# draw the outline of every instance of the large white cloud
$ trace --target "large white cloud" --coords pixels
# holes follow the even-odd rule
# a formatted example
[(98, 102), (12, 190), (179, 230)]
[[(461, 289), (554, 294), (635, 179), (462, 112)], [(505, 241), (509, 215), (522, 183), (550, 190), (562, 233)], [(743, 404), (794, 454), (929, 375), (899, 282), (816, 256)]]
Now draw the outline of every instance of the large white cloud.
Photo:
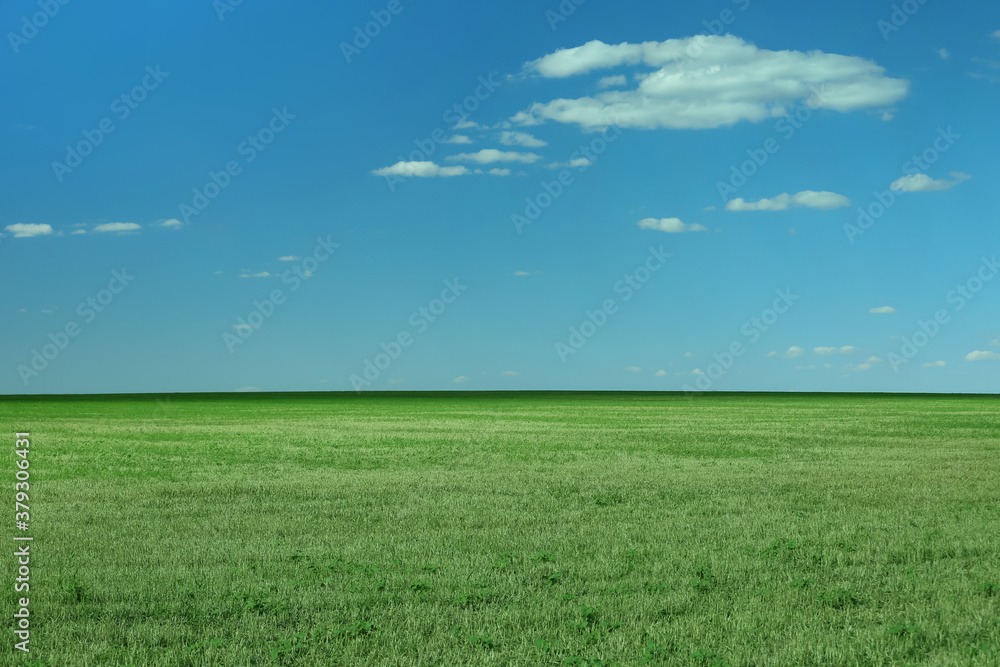
[(849, 206), (851, 201), (845, 196), (831, 192), (806, 190), (793, 195), (783, 193), (772, 198), (765, 198), (755, 202), (748, 202), (741, 198), (733, 199), (726, 204), (726, 210), (733, 211), (782, 211), (794, 207), (803, 207), (828, 210)]
[(1000, 354), (992, 351), (981, 351), (977, 350), (966, 355), (965, 359), (969, 361), (998, 360), (1000, 360)]
[(465, 175), (471, 173), (465, 166), (442, 167), (430, 161), (400, 161), (391, 166), (373, 170), (373, 174), (380, 176), (387, 176), (391, 175), (407, 177), (447, 177)]
[(641, 220), (637, 223), (640, 228), (655, 230), (671, 233), (679, 233), (688, 232), (707, 231), (707, 228), (701, 225), (692, 223), (688, 224), (683, 222), (678, 218), (665, 218), (661, 219), (651, 218), (646, 218)]
[(458, 161), (473, 162), (481, 164), (487, 164), (497, 162), (511, 162), (532, 163), (541, 159), (541, 156), (534, 153), (528, 153), (513, 151), (503, 151), (496, 149), (484, 149), (474, 153), (462, 153), (445, 158), (450, 161)]
[(12, 233), (15, 238), (29, 237), (53, 234), (53, 228), (48, 224), (16, 223), (5, 226), (5, 230)]
[(606, 44), (596, 39), (581, 46), (556, 51), (524, 65), (525, 72), (547, 78), (563, 78), (614, 67), (646, 67), (636, 73), (637, 87), (631, 90), (614, 90), (575, 99), (559, 99), (535, 104), (511, 118), (514, 123), (531, 126), (548, 120), (578, 124), (586, 130), (614, 125), (644, 129), (663, 128), (711, 128), (788, 115), (799, 103), (842, 112), (893, 105), (908, 94), (908, 81), (886, 77), (884, 68), (867, 59), (817, 51), (772, 51), (759, 48), (735, 36), (704, 36), (638, 43)]
[(922, 173), (907, 175), (895, 180), (890, 186), (891, 190), (903, 192), (940, 191), (949, 189), (962, 182), (971, 178), (970, 175), (959, 172), (950, 172), (951, 180), (940, 179), (936, 180), (927, 175)]

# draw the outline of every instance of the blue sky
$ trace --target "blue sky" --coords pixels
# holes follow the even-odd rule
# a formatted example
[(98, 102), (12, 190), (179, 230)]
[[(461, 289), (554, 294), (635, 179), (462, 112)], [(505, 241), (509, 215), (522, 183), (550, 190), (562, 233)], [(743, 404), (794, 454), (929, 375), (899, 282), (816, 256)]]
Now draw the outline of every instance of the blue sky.
[(996, 392), (1000, 361), (995, 117), (1000, 81), (1000, 8), (981, 3), (618, 2), (361, 2), (273, 4), (256, 2), (90, 3), (13, 0), (0, 8), (4, 206), (0, 211), (0, 390), (2, 394), (267, 390), (570, 389)]

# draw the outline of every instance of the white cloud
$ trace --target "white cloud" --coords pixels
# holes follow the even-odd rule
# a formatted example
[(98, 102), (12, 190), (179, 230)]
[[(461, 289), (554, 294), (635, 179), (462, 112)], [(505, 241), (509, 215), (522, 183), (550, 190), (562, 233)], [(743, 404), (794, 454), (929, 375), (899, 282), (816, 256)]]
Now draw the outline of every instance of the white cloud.
[(528, 133), (517, 131), (505, 131), (500, 134), (500, 144), (511, 146), (538, 147), (543, 147), (549, 145), (546, 141), (539, 139)]
[(159, 223), (159, 226), (166, 227), (178, 227), (184, 225), (181, 221), (177, 219), (168, 219)]
[(491, 168), (487, 173), (491, 175), (500, 176), (508, 176), (511, 174), (511, 170), (507, 168)]
[(94, 232), (103, 233), (119, 233), (133, 231), (140, 229), (140, 225), (133, 223), (125, 223), (118, 222), (114, 223), (107, 223), (96, 226), (93, 230)]
[(922, 367), (926, 368), (941, 367), (946, 367), (946, 362), (942, 360), (936, 360), (938, 361), (923, 363)]
[(693, 352), (688, 351), (682, 356), (685, 358), (692, 358), (695, 356)]
[(950, 53), (946, 48), (942, 48), (938, 50), (938, 54), (942, 59), (946, 61), (950, 59)]
[(445, 139), (443, 143), (450, 144), (472, 144), (473, 142), (471, 138), (465, 135), (457, 134)]
[(841, 347), (815, 347), (813, 351), (819, 355), (844, 354), (848, 354), (856, 351), (856, 348), (852, 346), (843, 346)]
[(496, 149), (484, 149), (474, 153), (463, 153), (447, 157), (446, 160), (453, 161), (460, 161), (473, 162), (481, 164), (487, 164), (497, 162), (511, 162), (532, 163), (541, 159), (541, 156), (533, 153), (528, 153), (513, 151), (503, 151)]
[(391, 166), (373, 170), (373, 174), (380, 176), (386, 176), (393, 175), (405, 177), (447, 177), (463, 175), (471, 173), (465, 166), (442, 167), (431, 161), (400, 161)]
[(656, 370), (655, 376), (659, 377), (666, 376), (667, 372), (665, 370), (661, 369), (657, 371)]
[(454, 378), (453, 382), (456, 383), (463, 383), (467, 382), (469, 378), (466, 376), (461, 376)]
[(526, 276), (530, 275), (530, 273), (526, 271), (515, 271), (514, 274), (516, 276)]
[(688, 224), (684, 223), (678, 218), (665, 218), (661, 219), (649, 218), (645, 218), (637, 223), (640, 228), (656, 230), (671, 233), (679, 233), (688, 232), (707, 231), (707, 228), (698, 224)]
[(991, 341), (991, 345), (996, 346), (1000, 346), (1000, 337), (999, 337)]
[(286, 255), (288, 256), (284, 256), (278, 257), (279, 261), (296, 261), (300, 258), (298, 256), (290, 255)]
[(1000, 360), (1000, 353), (989, 351), (982, 351), (976, 350), (966, 355), (965, 359), (968, 361), (998, 360)]
[(87, 233), (85, 229), (78, 229), (71, 232), (71, 235), (76, 235), (83, 234)]
[(857, 365), (856, 370), (863, 371), (868, 370), (872, 367), (870, 363), (862, 363), (862, 364)]
[(883, 361), (882, 359), (878, 357), (873, 355), (874, 356), (870, 356), (867, 360), (867, 363), (878, 363)]
[(773, 357), (777, 355), (777, 352), (772, 350), (765, 356), (769, 357)]
[(53, 233), (53, 228), (48, 224), (15, 223), (5, 227), (5, 230), (12, 233), (15, 238), (21, 238), (48, 235)]
[(903, 192), (918, 192), (941, 191), (949, 189), (962, 182), (971, 178), (970, 175), (954, 171), (949, 173), (953, 180), (948, 180), (942, 179), (936, 180), (923, 173), (907, 175), (902, 177), (891, 183), (890, 188), (891, 190)]
[(519, 372), (515, 371), (504, 371), (500, 374), (506, 376), (515, 376), (519, 375)]
[(548, 168), (584, 168), (593, 164), (593, 161), (585, 157), (579, 157), (563, 162), (555, 162), (545, 165)]
[(691, 371), (691, 375), (699, 376), (700, 375), (704, 375), (703, 370), (702, 372), (699, 368), (695, 368), (695, 369)]
[(892, 307), (890, 306), (883, 306), (881, 307), (875, 307), (870, 309), (869, 312), (871, 314), (890, 314), (898, 312)]
[(599, 80), (597, 84), (599, 88), (617, 87), (626, 85), (627, 80), (624, 74), (618, 74), (620, 75), (615, 75), (603, 77)]
[(640, 372), (641, 368), (633, 366), (629, 367), (627, 367), (624, 369), (630, 372)]
[(796, 207), (803, 207), (828, 210), (849, 206), (851, 202), (847, 197), (833, 192), (805, 190), (793, 195), (783, 193), (772, 198), (765, 198), (755, 202), (747, 202), (741, 198), (736, 198), (728, 202), (725, 208), (730, 211), (781, 211)]
[(791, 359), (799, 357), (804, 353), (804, 349), (798, 346), (791, 346), (783, 355), (786, 359)]
[[(819, 52), (775, 51), (763, 50), (735, 36), (700, 36), (656, 42), (608, 44), (595, 40), (578, 47), (562, 49), (525, 64), (525, 72), (547, 78), (563, 78), (617, 66), (646, 66), (660, 69), (640, 76), (635, 89), (606, 91), (594, 96), (538, 103), (510, 118), (515, 124), (532, 125), (548, 120), (578, 124), (586, 130), (614, 125), (644, 129), (665, 128), (711, 128), (787, 116), (801, 103), (842, 112), (892, 105), (908, 94), (909, 82), (884, 76), (884, 68), (864, 58)], [(687, 53), (698, 48), (700, 55), (694, 60)]]
[(254, 273), (245, 272), (239, 275), (240, 278), (252, 278), (250, 277), (259, 278), (268, 277), (272, 274), (266, 271), (262, 272)]
[(460, 121), (454, 125), (454, 129), (487, 129), (486, 127), (479, 124), (470, 120), (467, 119)]
[(995, 39), (996, 39), (1000, 40), (1000, 30), (996, 30), (990, 35)]

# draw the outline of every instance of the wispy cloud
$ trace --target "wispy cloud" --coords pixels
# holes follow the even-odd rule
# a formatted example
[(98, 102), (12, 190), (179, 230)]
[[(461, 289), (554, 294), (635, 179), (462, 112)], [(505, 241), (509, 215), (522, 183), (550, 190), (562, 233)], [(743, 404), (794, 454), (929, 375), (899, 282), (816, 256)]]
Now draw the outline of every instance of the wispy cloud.
[(431, 161), (400, 161), (390, 166), (374, 170), (373, 174), (379, 176), (426, 177), (448, 177), (464, 175), (471, 173), (468, 168), (461, 166), (442, 167)]
[(507, 146), (542, 147), (547, 146), (548, 142), (537, 138), (529, 133), (517, 131), (503, 131), (500, 136), (500, 143)]
[(836, 354), (849, 354), (855, 352), (857, 348), (850, 346), (844, 346), (840, 347), (816, 347), (812, 350), (817, 354), (822, 356)]
[(456, 161), (471, 162), (481, 164), (488, 164), (498, 162), (510, 162), (533, 163), (541, 159), (541, 156), (534, 153), (529, 153), (513, 151), (503, 151), (496, 149), (484, 149), (474, 153), (462, 153), (447, 157), (446, 160), (451, 161)]
[(637, 223), (640, 228), (660, 231), (670, 233), (681, 233), (688, 232), (707, 231), (707, 228), (701, 225), (692, 223), (687, 225), (678, 218), (664, 218), (660, 219), (650, 218), (646, 218), (641, 220)]
[(594, 164), (591, 159), (584, 157), (580, 157), (562, 162), (554, 162), (544, 165), (548, 168), (584, 168)]
[(890, 306), (882, 306), (880, 307), (875, 307), (870, 309), (868, 313), (875, 314), (890, 314), (898, 312), (892, 307)]
[(942, 179), (936, 180), (923, 173), (907, 175), (895, 180), (890, 186), (891, 190), (902, 192), (923, 192), (948, 190), (962, 182), (971, 179), (970, 175), (954, 171), (949, 173), (953, 180), (948, 180)]
[(805, 190), (792, 195), (783, 193), (772, 198), (767, 198), (754, 202), (748, 202), (741, 198), (735, 198), (726, 204), (726, 210), (738, 212), (747, 211), (780, 211), (801, 207), (828, 210), (849, 206), (851, 202), (847, 197), (833, 192)]
[(140, 225), (133, 223), (128, 223), (116, 222), (114, 223), (106, 223), (94, 227), (93, 232), (98, 233), (119, 233), (135, 231), (141, 229)]
[(965, 360), (971, 361), (1000, 360), (1000, 353), (992, 351), (984, 351), (976, 350), (966, 355)]

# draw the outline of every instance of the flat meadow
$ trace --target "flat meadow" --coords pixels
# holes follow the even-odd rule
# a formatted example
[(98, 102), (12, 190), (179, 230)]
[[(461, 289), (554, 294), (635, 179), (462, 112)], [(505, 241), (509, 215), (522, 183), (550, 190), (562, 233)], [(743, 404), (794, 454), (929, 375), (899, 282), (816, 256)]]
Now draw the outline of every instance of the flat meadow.
[[(31, 433), (31, 654), (4, 648), (2, 664), (66, 666), (337, 665), (351, 666), (509, 665), (1000, 665), (1000, 397), (983, 395), (590, 393), (586, 392), (394, 392), (0, 397), (0, 416), (9, 434), (9, 500), (13, 514), (14, 431)], [(16, 578), (16, 559), (0, 558), (8, 583)], [(19, 593), (5, 597), (10, 620)]]

